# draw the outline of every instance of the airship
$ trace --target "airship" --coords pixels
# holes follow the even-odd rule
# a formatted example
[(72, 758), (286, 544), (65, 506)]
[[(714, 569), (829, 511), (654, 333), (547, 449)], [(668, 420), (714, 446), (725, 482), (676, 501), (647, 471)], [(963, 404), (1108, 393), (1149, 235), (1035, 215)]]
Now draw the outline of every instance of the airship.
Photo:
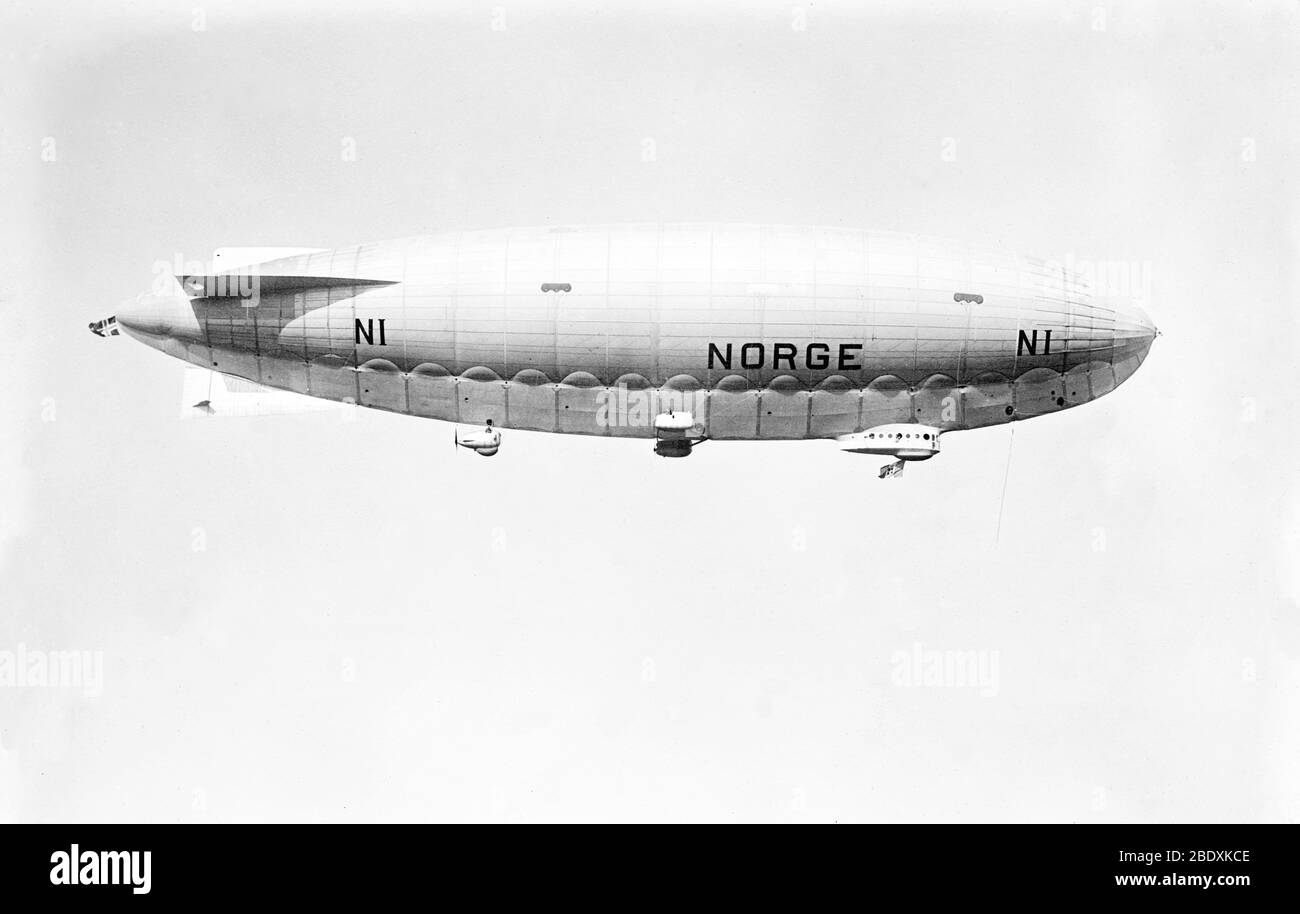
[(1106, 295), (1059, 263), (910, 234), (837, 228), (726, 224), (521, 227), (449, 232), (332, 250), (304, 248), (221, 248), (202, 269), (183, 269), (90, 328), (101, 336), (126, 335), (184, 361), (270, 388), (456, 424), (455, 444), (487, 457), (500, 452), (504, 430), (647, 439), (659, 456), (681, 458), (710, 441), (828, 439), (845, 452), (893, 457), (880, 476), (896, 476), (906, 463), (935, 457), (943, 434), (1047, 416), (1111, 393), (1141, 366), (1158, 331), (1135, 302)]

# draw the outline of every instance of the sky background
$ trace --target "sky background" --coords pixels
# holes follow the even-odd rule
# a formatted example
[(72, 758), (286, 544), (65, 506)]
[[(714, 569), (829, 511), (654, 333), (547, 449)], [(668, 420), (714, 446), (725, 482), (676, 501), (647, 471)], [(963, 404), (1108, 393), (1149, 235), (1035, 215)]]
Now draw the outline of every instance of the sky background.
[[(0, 422), (0, 651), (102, 651), (103, 690), (0, 686), (0, 821), (720, 820), (725, 821), (1296, 821), (1300, 814), (1300, 642), (1294, 377), (1300, 160), (1300, 15), (1291, 3), (528, 3), (415, 5), (259, 2), (9, 3), (0, 8), (0, 303), (8, 333)], [(345, 246), (424, 232), (515, 225), (651, 221), (737, 221), (867, 227), (953, 237), (1048, 259), (1131, 265), (1151, 277), (1149, 310), (1163, 333), (1136, 376), (1103, 400), (1026, 423), (945, 436), (943, 454), (890, 482), (875, 479), (880, 460), (839, 453), (830, 442), (713, 443), (686, 461), (654, 458), (649, 443), (510, 431), (493, 461), (453, 450), (447, 424), (365, 410), (180, 421), (184, 365), (129, 339), (99, 340), (85, 326), (150, 286), (156, 261), (204, 259), (224, 245)], [(991, 688), (907, 682), (905, 658), (917, 650), (974, 652), (997, 677)]]

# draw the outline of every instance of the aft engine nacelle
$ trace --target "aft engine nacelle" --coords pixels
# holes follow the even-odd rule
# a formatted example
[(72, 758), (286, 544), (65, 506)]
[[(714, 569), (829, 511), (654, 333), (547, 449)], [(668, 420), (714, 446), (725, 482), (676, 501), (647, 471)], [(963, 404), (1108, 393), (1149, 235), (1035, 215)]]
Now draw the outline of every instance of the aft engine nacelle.
[(491, 420), (488, 420), (487, 426), (480, 430), (467, 431), (456, 428), (455, 440), (456, 446), (471, 449), (481, 456), (490, 457), (498, 453), (501, 443), (501, 432), (493, 426)]
[(918, 424), (898, 423), (879, 426), (860, 432), (838, 436), (836, 440), (842, 450), (849, 452), (893, 456), (905, 461), (915, 461), (928, 459), (939, 452), (940, 429)]
[(672, 410), (655, 417), (654, 425), (656, 434), (654, 452), (660, 457), (679, 458), (689, 456), (695, 446), (707, 440), (706, 436), (699, 434), (700, 430), (690, 412), (676, 412)]

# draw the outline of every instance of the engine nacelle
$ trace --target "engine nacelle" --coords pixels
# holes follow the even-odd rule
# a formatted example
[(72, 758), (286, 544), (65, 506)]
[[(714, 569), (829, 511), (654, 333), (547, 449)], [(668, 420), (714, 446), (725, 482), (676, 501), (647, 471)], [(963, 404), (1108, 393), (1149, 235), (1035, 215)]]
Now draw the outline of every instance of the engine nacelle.
[(498, 453), (501, 442), (501, 434), (490, 422), (483, 430), (466, 431), (456, 428), (455, 442), (457, 446), (470, 449), (481, 456), (490, 457)]
[(847, 452), (893, 456), (905, 461), (926, 460), (940, 451), (939, 443), (940, 429), (923, 425), (907, 423), (897, 423), (874, 427), (861, 432), (838, 436), (836, 440), (842, 450)]
[(656, 441), (654, 449), (655, 454), (662, 457), (678, 458), (690, 456), (694, 445), (691, 440), (683, 439), (662, 439)]
[(668, 413), (660, 414), (653, 420), (656, 434), (654, 452), (660, 457), (679, 458), (689, 456), (695, 446), (708, 439), (699, 433), (700, 430), (690, 412), (677, 412), (671, 409)]

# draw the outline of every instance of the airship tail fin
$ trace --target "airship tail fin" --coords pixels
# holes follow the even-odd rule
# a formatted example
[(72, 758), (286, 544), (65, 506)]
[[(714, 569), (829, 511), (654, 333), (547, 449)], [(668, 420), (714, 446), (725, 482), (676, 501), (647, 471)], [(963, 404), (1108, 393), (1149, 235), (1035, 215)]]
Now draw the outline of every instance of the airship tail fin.
[(205, 274), (191, 274), (177, 277), (185, 293), (190, 299), (207, 298), (245, 298), (258, 294), (292, 292), (343, 287), (374, 286), (393, 285), (396, 281), (355, 277), (268, 275), (255, 272), (234, 271), (229, 273)]

